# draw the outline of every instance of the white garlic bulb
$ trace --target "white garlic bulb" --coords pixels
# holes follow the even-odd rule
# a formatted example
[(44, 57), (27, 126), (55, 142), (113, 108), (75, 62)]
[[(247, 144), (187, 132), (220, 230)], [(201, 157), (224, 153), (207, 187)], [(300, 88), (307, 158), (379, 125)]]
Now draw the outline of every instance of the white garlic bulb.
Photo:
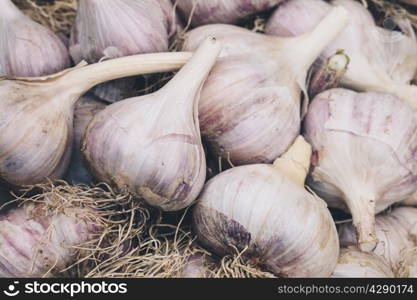
[(402, 204), (406, 205), (410, 205), (413, 206), (417, 205), (417, 192), (415, 193), (410, 197), (404, 201), (403, 200)]
[(233, 168), (214, 177), (207, 183), (193, 211), (193, 228), (200, 243), (219, 255), (236, 254), (236, 251), (241, 252), (244, 258), (260, 268), (268, 270), (278, 276), (287, 277), (323, 277), (330, 276), (334, 269), (339, 255), (339, 245), (335, 225), (324, 201), (304, 190), (304, 181), (309, 168), (311, 149), (301, 136), (283, 157), (276, 160), (274, 165), (250, 165)]
[[(376, 217), (376, 237), (378, 238), (379, 242), (373, 252), (387, 262), (388, 262), (394, 272), (397, 272), (402, 266), (405, 254), (417, 246), (417, 208), (400, 207), (385, 215), (380, 215)], [(340, 244), (347, 246), (357, 243), (355, 228), (351, 224), (345, 224), (339, 228)]]
[(2, 0), (0, 3), (0, 76), (9, 76), (32, 77), (48, 75), (61, 71), (70, 66), (70, 60), (67, 48), (59, 38), (51, 31), (47, 28), (33, 21), (22, 13), (10, 0)]
[(93, 177), (87, 169), (82, 157), (81, 148), (82, 139), (88, 125), (97, 113), (105, 109), (106, 103), (95, 99), (93, 96), (85, 95), (76, 102), (74, 109), (74, 131), (72, 155), (68, 170), (65, 177), (65, 180), (77, 184), (84, 184), (88, 185), (92, 183)]
[(314, 153), (312, 164), (313, 168), (309, 184), (329, 205), (350, 211), (358, 236), (359, 248), (363, 251), (372, 251), (378, 242), (375, 233), (375, 215), (395, 203), (405, 199), (414, 193), (417, 188), (417, 121), (414, 111), (400, 99), (391, 94), (375, 93), (358, 93), (344, 89), (333, 89), (320, 94), (314, 99), (306, 116), (304, 129), (306, 139), (313, 145)]
[(341, 81), (341, 86), (360, 91), (371, 91), (393, 93), (408, 102), (413, 108), (417, 109), (417, 87), (409, 84), (417, 71), (417, 46), (415, 34), (411, 25), (403, 19), (399, 21), (404, 32), (394, 31), (378, 27), (369, 11), (361, 4), (352, 0), (336, 0), (330, 4), (322, 0), (295, 0), (287, 2), (280, 6), (268, 22), (265, 32), (281, 36), (297, 36), (309, 31), (335, 6), (346, 8), (351, 14), (352, 18), (349, 25), (340, 35), (323, 53), (321, 59), (324, 59), (335, 53), (338, 49), (343, 49), (350, 58), (350, 66)]
[(81, 66), (46, 77), (0, 79), (0, 152), (0, 179), (13, 186), (30, 185), (59, 178), (64, 175), (69, 162), (72, 144), (73, 128), (73, 106), (80, 96), (92, 87), (106, 81), (127, 76), (177, 70), (190, 58), (191, 53), (160, 53), (158, 54), (146, 54), (115, 59), (87, 66)]
[(261, 163), (270, 163), (285, 152), (299, 134), (300, 128), (301, 95), (305, 88), (306, 77), (308, 69), (328, 43), (334, 39), (347, 23), (348, 13), (342, 8), (336, 8), (310, 33), (298, 38), (279, 38), (258, 34), (233, 25), (208, 25), (196, 28), (185, 35), (184, 49), (191, 52), (207, 35), (212, 35), (223, 42), (224, 46), (220, 58), (216, 64), (202, 90), (199, 111), (199, 115), (202, 134), (210, 149), (214, 154), (238, 165)]
[(185, 19), (190, 20), (191, 18), (191, 23), (196, 26), (204, 24), (217, 23), (235, 23), (250, 15), (272, 8), (284, 1), (282, 0), (229, 0), (225, 1), (219, 0), (177, 0), (176, 2)]
[[(168, 13), (174, 10), (170, 1), (148, 0), (115, 0), (111, 1), (103, 0), (80, 0), (75, 24), (72, 33), (70, 43), (70, 53), (73, 59), (77, 63), (84, 60), (92, 64), (103, 59), (115, 58), (137, 54), (161, 52), (168, 51), (170, 37), (174, 34), (175, 26), (174, 15)], [(128, 78), (104, 84), (94, 88), (93, 92), (102, 99), (109, 102), (119, 101), (127, 96), (136, 85), (135, 78)]]
[(167, 211), (179, 210), (191, 205), (200, 192), (205, 182), (206, 170), (206, 163), (201, 140), (198, 117), (198, 104), (201, 87), (206, 79), (221, 49), (220, 43), (213, 38), (208, 38), (195, 53), (191, 59), (170, 82), (157, 92), (141, 97), (132, 98), (110, 105), (95, 117), (88, 127), (83, 144), (83, 153), (94, 175), (99, 179), (112, 184), (120, 190), (129, 192), (144, 199), (151, 205)]
[(331, 277), (338, 278), (391, 278), (395, 277), (394, 273), (388, 264), (381, 258), (374, 254), (362, 252), (358, 249), (354, 247), (348, 247), (346, 248), (342, 248), (340, 252), (340, 256), (338, 262), (334, 271)]

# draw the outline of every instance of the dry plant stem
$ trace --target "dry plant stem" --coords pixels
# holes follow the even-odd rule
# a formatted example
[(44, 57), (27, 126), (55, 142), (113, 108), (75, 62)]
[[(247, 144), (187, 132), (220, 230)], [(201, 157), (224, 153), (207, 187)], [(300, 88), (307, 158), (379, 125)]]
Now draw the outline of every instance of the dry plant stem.
[[(59, 182), (60, 185), (47, 184), (28, 187), (23, 195), (18, 197), (16, 201), (20, 202), (20, 206), (0, 216), (0, 239), (4, 242), (0, 243), (0, 275), (6, 277), (40, 277), (63, 276), (82, 264), (90, 267), (107, 258), (122, 255), (129, 241), (141, 233), (144, 229), (149, 214), (143, 207), (135, 204), (129, 196), (117, 195), (106, 186), (89, 188), (84, 186), (70, 186), (63, 182)], [(40, 191), (40, 195), (28, 196), (34, 191)]]

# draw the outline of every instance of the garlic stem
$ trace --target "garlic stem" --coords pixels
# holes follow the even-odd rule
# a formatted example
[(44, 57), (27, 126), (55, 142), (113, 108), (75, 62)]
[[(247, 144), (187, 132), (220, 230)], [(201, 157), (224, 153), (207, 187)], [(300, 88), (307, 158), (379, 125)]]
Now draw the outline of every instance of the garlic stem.
[(273, 167), (279, 170), (294, 182), (299, 185), (303, 187), (310, 167), (310, 162), (312, 153), (312, 149), (310, 145), (305, 140), (302, 136), (299, 136), (294, 143), (285, 154), (281, 157), (275, 160)]
[[(293, 38), (295, 45), (291, 43), (291, 51), (295, 54), (291, 55), (294, 59), (293, 64), (300, 69), (296, 71), (304, 71), (310, 68), (310, 67), (320, 55), (327, 46), (336, 38), (343, 28), (345, 28), (349, 21), (349, 13), (344, 7), (335, 7), (330, 12), (312, 31), (297, 37)], [(300, 58), (304, 58), (301, 61)]]
[(175, 53), (166, 53), (144, 54), (135, 55), (119, 58), (109, 60), (83, 67), (75, 68), (66, 73), (60, 79), (63, 85), (70, 89), (72, 88), (77, 90), (77, 93), (83, 94), (96, 85), (108, 81), (125, 77), (154, 73), (174, 71), (180, 68), (189, 60), (192, 55), (190, 52), (177, 52)]

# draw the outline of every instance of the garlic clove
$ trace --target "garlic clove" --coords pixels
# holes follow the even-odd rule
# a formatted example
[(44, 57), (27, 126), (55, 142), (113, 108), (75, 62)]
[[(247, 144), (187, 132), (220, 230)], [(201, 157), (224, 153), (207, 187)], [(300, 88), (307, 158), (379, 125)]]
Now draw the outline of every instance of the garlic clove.
[(73, 146), (70, 164), (65, 177), (66, 181), (76, 184), (84, 184), (88, 185), (92, 183), (93, 177), (87, 169), (82, 157), (81, 148), (82, 139), (88, 125), (97, 113), (105, 109), (107, 105), (105, 102), (100, 101), (89, 95), (84, 95), (75, 103), (74, 112), (74, 131)]
[(9, 0), (3, 0), (0, 4), (0, 76), (14, 76), (31, 77), (42, 76), (52, 74), (67, 68), (70, 64), (69, 54), (67, 49), (60, 39), (51, 31), (47, 28), (33, 21), (27, 17)]
[(280, 158), (272, 165), (250, 165), (237, 167), (224, 172), (208, 181), (193, 211), (193, 227), (199, 242), (220, 256), (240, 253), (244, 258), (260, 268), (268, 270), (281, 277), (323, 277), (330, 276), (336, 264), (339, 253), (339, 246), (334, 222), (324, 202), (306, 191), (301, 180), (306, 177), (309, 163), (310, 147), (300, 136), (284, 157)]
[(176, 2), (185, 19), (192, 23), (195, 26), (213, 23), (236, 23), (246, 17), (253, 14), (270, 9), (284, 1), (282, 0), (230, 0), (226, 1), (216, 0), (207, 1), (197, 0), (177, 0)]
[[(392, 270), (397, 273), (402, 266), (405, 254), (415, 248), (417, 244), (415, 238), (417, 231), (413, 233), (415, 226), (417, 223), (417, 208), (400, 207), (384, 215), (378, 215), (376, 218), (376, 237), (378, 238), (379, 242), (373, 252), (376, 255), (388, 262)], [(356, 230), (352, 224), (344, 224), (339, 229), (340, 245), (347, 246), (356, 244), (357, 240), (356, 235)]]
[(83, 143), (83, 153), (94, 175), (99, 179), (112, 184), (120, 190), (129, 192), (144, 199), (149, 204), (166, 211), (180, 210), (192, 204), (200, 192), (204, 184), (206, 173), (205, 158), (200, 135), (198, 116), (198, 104), (201, 87), (208, 75), (221, 49), (220, 43), (213, 38), (209, 38), (204, 42), (191, 59), (169, 83), (158, 92), (141, 97), (132, 98), (109, 106), (95, 117), (88, 127)]
[(80, 96), (92, 87), (102, 82), (126, 76), (176, 70), (184, 64), (190, 57), (191, 53), (161, 53), (140, 55), (115, 59), (87, 66), (80, 66), (51, 76), (36, 78), (4, 78), (0, 80), (0, 179), (13, 186), (30, 185), (44, 182), (48, 178), (53, 179), (60, 178), (66, 170), (69, 162), (73, 132), (73, 106)]
[(342, 77), (341, 86), (360, 91), (371, 91), (389, 93), (393, 93), (407, 102), (415, 109), (417, 108), (417, 87), (409, 85), (414, 76), (417, 69), (417, 46), (415, 34), (410, 23), (404, 20), (398, 21), (403, 32), (399, 32), (377, 27), (370, 12), (361, 4), (352, 0), (342, 0), (334, 1), (330, 4), (321, 0), (294, 0), (281, 5), (268, 22), (266, 33), (281, 36), (295, 36), (305, 33), (315, 26), (334, 6), (343, 7), (351, 13), (352, 17), (351, 22), (335, 41), (322, 53), (321, 60), (325, 60), (337, 50), (343, 49), (350, 58), (350, 64), (346, 74)]
[(389, 206), (410, 196), (416, 191), (417, 171), (416, 151), (417, 147), (417, 120), (413, 111), (398, 98), (390, 94), (372, 93), (358, 93), (343, 89), (333, 89), (320, 94), (313, 100), (305, 120), (304, 130), (306, 139), (312, 144), (315, 154), (313, 160), (313, 168), (309, 185), (332, 206), (343, 207), (345, 203), (353, 217), (353, 221), (358, 234), (359, 248), (363, 251), (372, 251), (378, 243), (375, 234), (375, 214), (381, 212)]
[[(285, 152), (300, 132), (301, 115), (301, 95), (305, 90), (305, 83), (308, 69), (328, 43), (334, 39), (347, 22), (348, 14), (343, 8), (336, 8), (310, 33), (300, 37), (286, 39), (266, 36), (232, 25), (211, 25), (203, 26), (187, 33), (183, 47), (190, 52), (207, 34), (213, 34), (225, 45), (220, 58), (216, 64), (202, 90), (199, 112), (202, 134), (210, 149), (214, 154), (236, 165), (259, 163), (270, 163)], [(304, 106), (308, 103), (306, 99)]]
[(333, 278), (391, 278), (395, 277), (393, 272), (388, 264), (382, 259), (376, 255), (371, 253), (365, 253), (354, 247), (349, 247), (347, 248), (342, 248), (341, 251), (338, 263), (332, 275)]

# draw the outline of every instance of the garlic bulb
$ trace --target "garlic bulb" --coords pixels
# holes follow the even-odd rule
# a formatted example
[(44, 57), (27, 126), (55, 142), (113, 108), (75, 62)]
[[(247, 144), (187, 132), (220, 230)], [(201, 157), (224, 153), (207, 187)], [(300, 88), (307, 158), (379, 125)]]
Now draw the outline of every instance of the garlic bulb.
[(183, 268), (180, 275), (181, 278), (205, 278), (209, 277), (210, 273), (210, 269), (209, 269), (208, 265), (213, 264), (213, 262), (209, 256), (205, 254), (198, 253), (186, 259), (188, 260), (184, 267)]
[(351, 212), (358, 236), (359, 248), (363, 251), (372, 251), (378, 242), (375, 233), (375, 214), (382, 211), (391, 205), (405, 199), (414, 193), (417, 188), (417, 119), (414, 112), (400, 99), (390, 94), (374, 93), (358, 93), (344, 89), (333, 89), (320, 94), (313, 100), (305, 120), (305, 137), (311, 143), (314, 150), (313, 167), (309, 184), (331, 206), (340, 208)]
[(149, 204), (166, 211), (180, 210), (192, 204), (200, 192), (204, 184), (206, 173), (205, 158), (200, 135), (198, 116), (198, 104), (201, 87), (208, 75), (221, 49), (220, 43), (213, 38), (208, 38), (195, 53), (193, 57), (167, 85), (157, 92), (141, 97), (132, 98), (111, 105), (95, 117), (88, 127), (83, 144), (84, 155), (94, 175), (99, 179), (112, 184), (120, 190), (129, 192), (144, 199)]
[(230, 161), (235, 165), (262, 163), (269, 163), (285, 152), (299, 134), (300, 128), (300, 117), (301, 95), (305, 87), (307, 70), (328, 43), (334, 38), (347, 22), (348, 18), (347, 12), (342, 8), (336, 8), (310, 33), (298, 38), (279, 38), (258, 34), (233, 25), (208, 25), (196, 28), (186, 35), (183, 48), (192, 52), (206, 35), (212, 35), (223, 42), (224, 48), (202, 91), (199, 109), (199, 115), (202, 134), (210, 149), (214, 154)]
[(208, 1), (204, 0), (177, 0), (176, 2), (185, 19), (187, 20), (191, 19), (191, 23), (196, 26), (204, 24), (217, 23), (236, 23), (246, 17), (253, 14), (267, 10), (283, 2), (283, 0), (230, 0), (226, 1), (220, 0), (212, 0)]
[(276, 160), (274, 165), (261, 164), (236, 167), (218, 175), (207, 183), (193, 211), (193, 226), (199, 242), (221, 256), (242, 252), (243, 257), (262, 268), (282, 277), (323, 277), (330, 276), (334, 269), (339, 255), (339, 245), (335, 225), (324, 201), (307, 192), (304, 188), (304, 181), (309, 168), (311, 151), (310, 146), (300, 137), (283, 157)]
[(147, 54), (115, 59), (87, 66), (70, 69), (48, 77), (4, 79), (0, 81), (0, 179), (14, 186), (37, 184), (44, 181), (48, 178), (53, 179), (60, 178), (67, 169), (71, 151), (73, 131), (73, 106), (82, 94), (95, 85), (105, 81), (132, 75), (176, 70), (184, 64), (190, 57), (191, 53), (162, 53), (160, 54)]
[(51, 31), (45, 27), (34, 22), (23, 14), (10, 0), (1, 0), (0, 5), (0, 76), (14, 76), (31, 77), (49, 75), (69, 67), (70, 61), (68, 52), (65, 46), (59, 38)]
[[(380, 215), (376, 217), (376, 237), (378, 238), (379, 242), (374, 250), (374, 253), (389, 263), (394, 272), (398, 271), (404, 259), (404, 255), (409, 251), (417, 246), (417, 208), (400, 207), (385, 215)], [(345, 224), (339, 228), (340, 243), (345, 246), (355, 244), (357, 240), (355, 230), (352, 224)]]
[(70, 164), (65, 179), (69, 182), (77, 184), (84, 184), (88, 185), (92, 183), (93, 178), (89, 171), (87, 170), (82, 157), (81, 148), (82, 139), (88, 125), (97, 113), (105, 109), (106, 105), (104, 102), (97, 100), (91, 96), (85, 95), (76, 102), (74, 110), (74, 131), (73, 146)]
[[(85, 60), (90, 63), (94, 63), (104, 59), (114, 58), (138, 54), (168, 51), (170, 37), (175, 31), (173, 16), (167, 12), (174, 10), (170, 1), (148, 0), (115, 0), (111, 1), (95, 0), (80, 0), (75, 24), (72, 32), (70, 44), (70, 54), (76, 63)], [(109, 102), (114, 102), (125, 98), (131, 90), (135, 88), (136, 83), (134, 78), (128, 78), (98, 86), (93, 91), (98, 97)]]
[(415, 34), (411, 25), (402, 19), (400, 23), (404, 32), (393, 31), (383, 28), (377, 27), (373, 18), (369, 11), (358, 2), (351, 0), (337, 0), (329, 4), (321, 0), (294, 0), (287, 2), (280, 6), (268, 22), (266, 29), (266, 33), (281, 36), (296, 36), (311, 30), (334, 6), (346, 8), (351, 14), (352, 18), (350, 23), (340, 35), (322, 54), (322, 59), (327, 58), (339, 49), (343, 49), (350, 58), (351, 62), (347, 71), (341, 82), (342, 86), (360, 91), (371, 91), (393, 93), (408, 102), (413, 108), (417, 109), (417, 86), (409, 85), (417, 69), (417, 46)]
[(416, 206), (417, 204), (417, 192), (415, 193), (411, 196), (411, 197), (406, 200), (402, 202), (402, 204), (407, 205)]
[(382, 259), (375, 254), (362, 252), (358, 249), (354, 247), (350, 247), (346, 248), (341, 248), (339, 260), (333, 273), (332, 277), (337, 278), (391, 278), (395, 277), (395, 276), (389, 265)]

